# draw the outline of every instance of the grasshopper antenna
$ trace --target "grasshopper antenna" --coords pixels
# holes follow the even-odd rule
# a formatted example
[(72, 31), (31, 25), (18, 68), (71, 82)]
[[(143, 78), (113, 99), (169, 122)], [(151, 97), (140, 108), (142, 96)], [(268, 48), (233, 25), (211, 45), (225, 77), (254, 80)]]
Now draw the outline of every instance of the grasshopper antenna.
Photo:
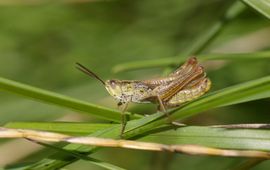
[(104, 85), (105, 85), (105, 82), (98, 76), (93, 72), (81, 64), (77, 62), (76, 64), (76, 68), (86, 74), (92, 77), (97, 79), (98, 80)]

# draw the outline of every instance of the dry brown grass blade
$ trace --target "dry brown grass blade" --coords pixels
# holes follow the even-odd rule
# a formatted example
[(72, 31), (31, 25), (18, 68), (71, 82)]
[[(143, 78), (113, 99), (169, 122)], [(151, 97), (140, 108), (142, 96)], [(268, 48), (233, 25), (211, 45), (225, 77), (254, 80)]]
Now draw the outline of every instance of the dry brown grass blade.
[(264, 158), (269, 159), (270, 157), (270, 153), (268, 152), (259, 151), (243, 150), (232, 150), (220, 149), (202, 146), (196, 145), (166, 145), (157, 143), (143, 142), (134, 141), (126, 140), (117, 140), (107, 139), (88, 137), (78, 137), (74, 138), (71, 138), (64, 141), (66, 141), (72, 143), (76, 143), (80, 144), (91, 145), (109, 147), (118, 147), (125, 148), (142, 150), (159, 151), (164, 151), (173, 152), (184, 153), (194, 155), (212, 155), (219, 156), (240, 157), (249, 157)]
[(0, 138), (25, 138), (30, 139), (35, 141), (52, 142), (64, 142), (80, 144), (96, 146), (105, 147), (115, 147), (132, 149), (154, 151), (162, 151), (175, 152), (196, 155), (211, 155), (218, 156), (241, 157), (246, 157), (259, 158), (270, 159), (270, 154), (269, 152), (249, 150), (231, 150), (214, 148), (196, 145), (167, 145), (158, 143), (142, 142), (127, 140), (119, 140), (91, 137), (84, 136), (80, 137), (75, 137), (63, 134), (51, 132), (32, 130), (24, 129), (20, 129), (0, 128)]
[(216, 128), (220, 128), (235, 129), (268, 129), (270, 128), (270, 124), (231, 124), (227, 125), (214, 125), (210, 127)]

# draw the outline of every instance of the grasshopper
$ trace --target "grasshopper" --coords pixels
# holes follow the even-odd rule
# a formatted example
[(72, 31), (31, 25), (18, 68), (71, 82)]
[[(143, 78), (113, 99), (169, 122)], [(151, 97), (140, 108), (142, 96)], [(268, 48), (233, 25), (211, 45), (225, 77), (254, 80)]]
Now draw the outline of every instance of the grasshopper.
[(88, 75), (95, 78), (101, 82), (105, 87), (109, 94), (115, 98), (118, 102), (118, 106), (124, 105), (122, 111), (122, 124), (121, 135), (123, 134), (125, 129), (126, 123), (125, 112), (129, 103), (131, 102), (138, 103), (158, 103), (158, 109), (165, 113), (169, 116), (166, 110), (170, 108), (178, 107), (183, 103), (193, 100), (199, 97), (205, 93), (210, 89), (211, 85), (211, 81), (207, 77), (203, 67), (199, 65), (195, 57), (191, 57), (181, 66), (173, 72), (167, 76), (153, 79), (143, 80), (116, 80), (116, 79), (104, 81), (98, 76), (93, 72), (77, 62), (77, 68)]

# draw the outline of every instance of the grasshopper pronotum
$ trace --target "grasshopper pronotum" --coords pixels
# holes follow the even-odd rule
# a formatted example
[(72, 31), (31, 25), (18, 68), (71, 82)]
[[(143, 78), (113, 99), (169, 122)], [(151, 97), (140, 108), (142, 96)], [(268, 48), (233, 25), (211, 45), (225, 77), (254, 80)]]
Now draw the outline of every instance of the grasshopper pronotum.
[(193, 57), (187, 60), (184, 64), (172, 73), (165, 77), (158, 78), (146, 80), (108, 80), (104, 81), (94, 73), (82, 65), (76, 62), (77, 68), (88, 75), (95, 78), (101, 82), (112, 97), (113, 96), (118, 102), (118, 106), (123, 105), (122, 114), (122, 125), (121, 136), (124, 132), (126, 122), (124, 113), (127, 108), (129, 102), (142, 103), (155, 103), (159, 104), (158, 109), (166, 113), (166, 109), (176, 107), (185, 102), (190, 101), (197, 98), (205, 93), (209, 90), (211, 85), (211, 81), (207, 77), (202, 66), (198, 65), (197, 59)]

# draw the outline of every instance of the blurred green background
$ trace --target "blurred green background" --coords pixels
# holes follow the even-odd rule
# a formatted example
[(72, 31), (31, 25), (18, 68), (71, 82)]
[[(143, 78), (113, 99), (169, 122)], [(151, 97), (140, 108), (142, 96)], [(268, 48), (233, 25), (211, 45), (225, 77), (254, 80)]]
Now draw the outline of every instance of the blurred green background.
[[(75, 62), (79, 62), (90, 68), (104, 79), (143, 79), (156, 77), (163, 74), (165, 68), (146, 69), (116, 73), (111, 72), (114, 66), (121, 63), (132, 61), (170, 57), (182, 54), (216, 23), (234, 1), (230, 0), (168, 0), (164, 1), (148, 0), (69, 1), (62, 1), (57, 2), (49, 1), (0, 1), (0, 76), (95, 103), (108, 107), (117, 108), (114, 100), (106, 92), (99, 82), (84, 75), (75, 68)], [(228, 158), (199, 157), (139, 151), (134, 151), (119, 149), (104, 149), (93, 156), (128, 169), (225, 169), (242, 161), (242, 159)], [(236, 18), (225, 25), (223, 29), (216, 38), (202, 53), (213, 53), (211, 52), (226, 53), (251, 52), (270, 49), (270, 21), (249, 7), (245, 7), (246, 9)], [(0, 91), (0, 125), (14, 121), (59, 121), (100, 122), (100, 120), (94, 119), (89, 116), (83, 116), (69, 110), (27, 99), (6, 92)], [(204, 63), (209, 76), (213, 83), (212, 91), (223, 88), (231, 85), (261, 77), (270, 74), (270, 62), (266, 60), (255, 60), (242, 62), (213, 61)], [(213, 110), (187, 120), (190, 125), (204, 125), (238, 123), (266, 123), (270, 121), (269, 106), (269, 99), (257, 101)], [(9, 142), (3, 142), (0, 146), (0, 166), (33, 160), (31, 154), (40, 149), (37, 145), (20, 140), (13, 140)], [(155, 105), (132, 105), (129, 110), (141, 113), (148, 113), (155, 112)], [(101, 169), (85, 161), (80, 161), (66, 167), (68, 169)], [(270, 163), (266, 161), (253, 169), (266, 169), (270, 167)], [(47, 153), (41, 152), (37, 155), (44, 157)], [(19, 154), (15, 156), (11, 155), (17, 150)]]

